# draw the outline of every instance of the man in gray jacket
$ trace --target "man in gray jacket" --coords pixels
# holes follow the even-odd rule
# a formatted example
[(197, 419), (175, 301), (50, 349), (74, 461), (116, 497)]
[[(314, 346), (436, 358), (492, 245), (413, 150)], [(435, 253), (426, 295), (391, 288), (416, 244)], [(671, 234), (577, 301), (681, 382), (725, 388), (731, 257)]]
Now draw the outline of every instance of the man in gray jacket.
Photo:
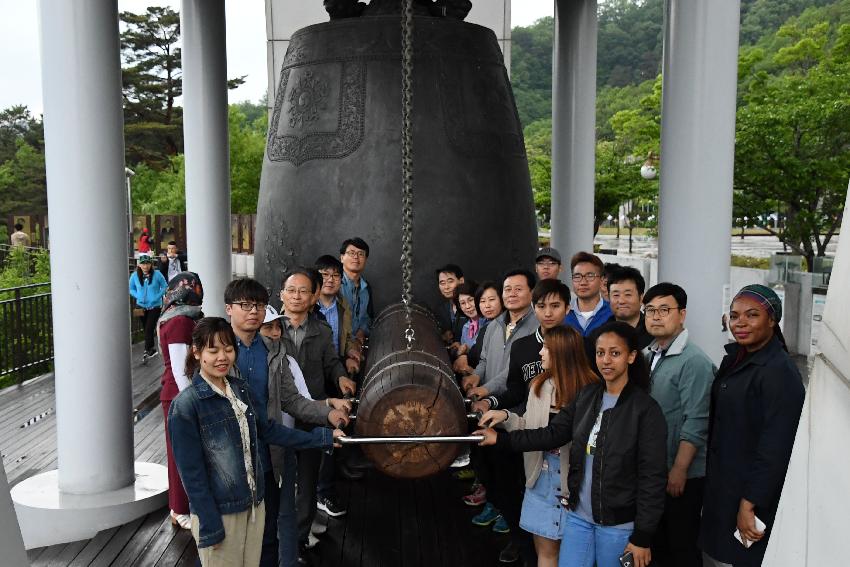
[[(311, 300), (318, 290), (320, 283), (311, 272), (304, 268), (296, 268), (289, 271), (283, 278), (280, 295), (283, 305), (283, 330), (281, 342), (287, 354), (295, 358), (302, 372), (311, 397), (315, 400), (323, 400), (331, 398), (337, 393), (354, 395), (357, 385), (347, 376), (345, 368), (340, 361), (338, 349), (334, 343), (332, 329), (327, 323), (309, 315), (312, 306)], [(299, 545), (303, 557), (317, 506), (317, 489), (322, 453), (318, 450), (304, 450), (298, 452), (298, 490), (296, 503)], [(324, 505), (340, 516), (345, 512), (333, 500), (332, 487), (328, 487), (329, 493), (325, 495)], [(296, 421), (297, 426), (304, 425)]]
[(686, 316), (687, 294), (680, 286), (670, 283), (660, 283), (648, 290), (643, 297), (647, 330), (655, 340), (643, 351), (651, 368), (651, 395), (660, 405), (667, 423), (668, 484), (664, 513), (652, 543), (652, 563), (665, 567), (702, 567), (702, 555), (697, 545), (703, 496), (711, 387), (716, 369), (710, 359), (699, 347), (688, 340), (688, 332), (684, 326)]
[[(469, 396), (483, 397), (500, 395), (505, 393), (509, 368), (511, 347), (518, 339), (534, 334), (540, 325), (532, 307), (532, 291), (536, 283), (536, 277), (529, 270), (515, 269), (505, 275), (502, 286), (502, 298), (506, 312), (489, 323), (486, 329), (479, 363), (473, 374), (463, 379), (462, 386)], [(486, 489), (488, 499), (494, 506), (488, 506), (472, 521), (477, 525), (488, 525), (493, 522), (494, 531), (510, 530), (512, 540), (500, 553), (499, 562), (514, 563), (521, 556), (527, 565), (536, 565), (537, 561), (530, 534), (519, 528), (520, 515), (525, 482), (522, 454), (489, 447), (480, 452), (475, 467)]]
[(515, 269), (505, 275), (502, 287), (502, 297), (506, 312), (492, 321), (486, 329), (479, 363), (474, 374), (464, 377), (462, 383), (463, 389), (471, 396), (482, 398), (492, 395), (496, 396), (505, 392), (508, 372), (511, 346), (517, 339), (533, 334), (539, 326), (531, 305), (533, 289), (536, 283), (536, 277), (529, 270)]

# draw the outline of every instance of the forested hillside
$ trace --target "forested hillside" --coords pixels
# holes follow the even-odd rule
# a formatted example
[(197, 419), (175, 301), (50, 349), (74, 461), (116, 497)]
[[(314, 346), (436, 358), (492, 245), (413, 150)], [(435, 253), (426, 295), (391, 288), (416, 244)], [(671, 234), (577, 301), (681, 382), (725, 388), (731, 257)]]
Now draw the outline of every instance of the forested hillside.
[[(840, 225), (850, 161), (850, 0), (742, 0), (736, 140), (735, 203), (736, 222), (765, 228), (809, 260), (821, 254)], [(641, 206), (632, 210), (652, 211), (657, 201), (657, 182), (642, 181), (638, 171), (646, 156), (660, 148), (660, 121), (663, 0), (612, 0), (600, 3), (597, 85), (596, 226), (611, 219), (616, 223), (620, 205), (629, 200)], [(551, 82), (552, 18), (545, 18), (528, 27), (513, 29), (512, 82), (524, 130), (536, 205), (545, 219), (549, 216), (551, 165)], [(652, 228), (656, 215), (644, 214), (643, 219), (623, 219)]]

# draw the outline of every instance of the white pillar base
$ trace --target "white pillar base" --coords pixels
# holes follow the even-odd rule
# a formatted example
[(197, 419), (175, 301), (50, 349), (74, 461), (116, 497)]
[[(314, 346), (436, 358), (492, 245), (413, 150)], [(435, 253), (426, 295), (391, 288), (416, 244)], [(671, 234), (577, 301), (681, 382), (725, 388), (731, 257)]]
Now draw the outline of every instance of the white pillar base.
[(166, 466), (151, 463), (135, 462), (135, 480), (133, 485), (109, 492), (82, 495), (66, 494), (59, 491), (57, 469), (33, 476), (19, 483), (10, 490), (26, 550), (30, 549), (92, 538), (100, 531), (124, 524), (167, 505), (168, 476)]

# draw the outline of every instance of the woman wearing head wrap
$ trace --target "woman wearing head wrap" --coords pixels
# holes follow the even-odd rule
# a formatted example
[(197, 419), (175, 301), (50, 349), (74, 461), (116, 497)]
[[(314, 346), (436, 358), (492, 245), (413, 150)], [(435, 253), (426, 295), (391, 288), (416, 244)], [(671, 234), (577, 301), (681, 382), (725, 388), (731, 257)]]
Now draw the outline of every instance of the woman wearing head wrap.
[(191, 526), (188, 498), (181, 482), (173, 456), (167, 422), (169, 409), (173, 399), (192, 382), (185, 374), (185, 362), (196, 321), (204, 316), (201, 311), (204, 290), (197, 274), (190, 272), (181, 272), (172, 278), (165, 294), (164, 310), (159, 320), (159, 338), (164, 366), (160, 399), (165, 417), (167, 458), (169, 485), (169, 504), (172, 524), (188, 530)]
[(761, 565), (773, 525), (793, 445), (805, 395), (800, 374), (788, 353), (779, 325), (782, 315), (781, 299), (771, 289), (761, 285), (743, 287), (734, 298), (730, 307), (729, 323), (736, 342), (729, 345), (712, 388), (712, 395), (705, 496), (700, 539), (701, 547), (707, 555), (706, 565), (733, 565), (737, 567), (756, 567)]

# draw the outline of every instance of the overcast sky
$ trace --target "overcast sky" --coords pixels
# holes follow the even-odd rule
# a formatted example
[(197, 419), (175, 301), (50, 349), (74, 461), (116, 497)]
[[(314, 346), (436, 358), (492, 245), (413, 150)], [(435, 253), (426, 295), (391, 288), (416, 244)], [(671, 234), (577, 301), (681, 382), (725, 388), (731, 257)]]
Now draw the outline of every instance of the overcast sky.
[[(16, 104), (25, 104), (37, 115), (42, 112), (39, 47), (38, 8), (37, 0), (0, 0), (0, 110)], [(265, 10), (263, 0), (230, 0), (226, 2), (227, 16), (228, 77), (247, 75), (245, 84), (230, 93), (230, 102), (247, 100), (258, 101), (267, 89)], [(544, 16), (552, 15), (554, 0), (514, 0), (512, 7), (512, 26), (525, 26)], [(179, 11), (180, 0), (119, 0), (119, 10), (141, 13), (150, 5), (168, 5)], [(486, 2), (491, 0), (473, 0), (479, 2)]]

